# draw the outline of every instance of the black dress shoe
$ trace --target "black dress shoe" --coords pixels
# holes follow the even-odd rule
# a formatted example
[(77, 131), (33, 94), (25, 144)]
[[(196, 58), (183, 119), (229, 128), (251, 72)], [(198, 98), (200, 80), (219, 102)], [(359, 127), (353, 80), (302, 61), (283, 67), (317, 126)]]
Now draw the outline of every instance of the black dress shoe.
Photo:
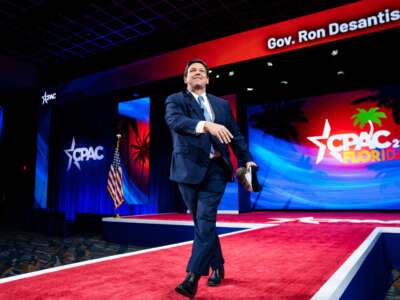
[(207, 282), (207, 285), (210, 286), (219, 286), (224, 278), (224, 268), (222, 265), (222, 267), (215, 270), (213, 270), (213, 271)]
[(200, 277), (201, 276), (195, 273), (189, 272), (186, 277), (184, 281), (175, 288), (175, 291), (187, 297), (192, 298), (194, 297), (197, 291), (198, 283)]

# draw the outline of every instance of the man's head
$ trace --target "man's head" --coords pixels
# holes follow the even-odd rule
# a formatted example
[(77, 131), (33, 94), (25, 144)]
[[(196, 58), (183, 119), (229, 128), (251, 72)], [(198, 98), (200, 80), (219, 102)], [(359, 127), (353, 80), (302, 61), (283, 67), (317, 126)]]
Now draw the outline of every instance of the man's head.
[(199, 91), (200, 92), (205, 92), (205, 88), (209, 81), (208, 73), (209, 71), (207, 64), (203, 61), (199, 59), (194, 59), (189, 61), (185, 69), (184, 74), (184, 81), (187, 85), (188, 89), (193, 92)]

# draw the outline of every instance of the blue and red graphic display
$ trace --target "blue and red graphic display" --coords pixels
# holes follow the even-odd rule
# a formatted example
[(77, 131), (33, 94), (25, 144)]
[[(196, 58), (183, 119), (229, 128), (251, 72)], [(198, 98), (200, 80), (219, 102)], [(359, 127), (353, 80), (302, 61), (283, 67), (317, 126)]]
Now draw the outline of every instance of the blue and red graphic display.
[(253, 106), (248, 107), (249, 135), (249, 146), (256, 162), (260, 167), (259, 180), (263, 187), (262, 192), (251, 194), (252, 208), (257, 209), (400, 209), (400, 87), (396, 85), (374, 89), (354, 91)]
[(123, 182), (124, 201), (128, 204), (137, 205), (147, 204), (149, 200), (149, 167), (150, 145), (150, 126), (149, 122), (150, 116), (150, 97), (143, 98), (119, 103), (118, 108), (119, 115), (118, 120), (118, 131), (122, 136), (120, 142), (120, 151), (122, 160)]

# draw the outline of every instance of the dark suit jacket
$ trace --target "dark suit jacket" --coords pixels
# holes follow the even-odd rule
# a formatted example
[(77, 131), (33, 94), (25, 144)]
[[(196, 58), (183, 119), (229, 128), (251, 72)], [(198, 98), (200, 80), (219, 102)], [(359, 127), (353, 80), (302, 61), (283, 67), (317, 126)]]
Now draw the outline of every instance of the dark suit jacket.
[[(170, 129), (173, 141), (173, 149), (170, 173), (170, 179), (179, 183), (196, 184), (200, 183), (203, 179), (208, 169), (211, 140), (221, 153), (226, 165), (227, 181), (233, 181), (233, 169), (227, 144), (221, 144), (217, 138), (207, 133), (197, 135), (195, 132), (195, 127), (200, 120), (205, 120), (203, 113), (198, 103), (190, 92), (186, 91), (173, 94), (168, 97), (165, 102), (166, 108), (165, 119)], [(223, 99), (207, 93), (207, 97), (214, 112), (215, 116), (214, 122), (225, 126), (234, 136), (230, 144), (235, 155), (238, 159), (239, 165), (243, 165), (247, 162), (253, 160), (251, 154), (249, 153), (247, 143), (234, 119), (229, 103)]]

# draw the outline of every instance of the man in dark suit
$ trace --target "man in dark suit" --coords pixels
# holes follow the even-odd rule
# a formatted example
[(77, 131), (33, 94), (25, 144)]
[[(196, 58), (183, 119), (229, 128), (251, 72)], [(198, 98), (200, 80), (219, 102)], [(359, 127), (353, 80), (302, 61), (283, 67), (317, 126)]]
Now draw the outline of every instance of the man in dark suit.
[(248, 169), (255, 164), (249, 151), (246, 141), (234, 119), (229, 103), (223, 99), (206, 93), (206, 86), (209, 82), (209, 72), (207, 64), (200, 59), (190, 60), (184, 71), (184, 81), (187, 86), (187, 91), (172, 94), (167, 98), (165, 119), (170, 129), (173, 141), (173, 149), (170, 174), (170, 179), (177, 182), (184, 201), (190, 212), (194, 222), (195, 230), (191, 256), (187, 266), (187, 275), (184, 281), (175, 288), (177, 292), (191, 298), (196, 294), (198, 283), (200, 276), (208, 276), (210, 267), (213, 271), (206, 284), (210, 286), (219, 286), (224, 278), (224, 261), (219, 239), (216, 230), (216, 218), (218, 205), (223, 195), (227, 181), (233, 181), (233, 168), (230, 159), (228, 144), (230, 145), (239, 163)]

